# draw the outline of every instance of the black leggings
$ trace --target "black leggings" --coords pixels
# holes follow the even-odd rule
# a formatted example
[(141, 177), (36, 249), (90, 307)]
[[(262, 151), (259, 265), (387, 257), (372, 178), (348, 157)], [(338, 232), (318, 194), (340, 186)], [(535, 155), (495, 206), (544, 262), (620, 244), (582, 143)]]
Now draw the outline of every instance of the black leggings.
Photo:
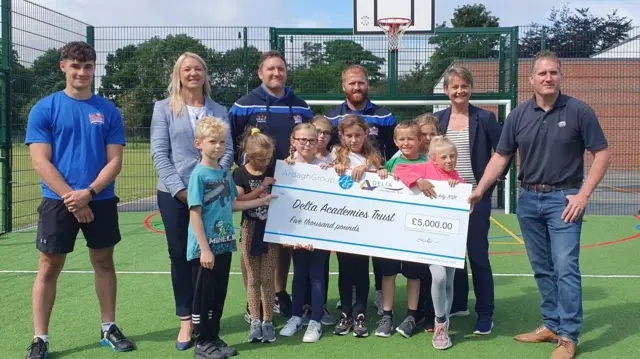
[[(358, 255), (347, 253), (337, 253), (339, 265), (339, 277), (338, 282), (340, 297), (342, 308), (342, 312), (349, 316), (355, 316), (365, 313), (369, 290), (370, 283), (369, 274), (369, 256)], [(356, 297), (355, 304), (352, 309), (352, 289), (354, 285), (356, 288)]]

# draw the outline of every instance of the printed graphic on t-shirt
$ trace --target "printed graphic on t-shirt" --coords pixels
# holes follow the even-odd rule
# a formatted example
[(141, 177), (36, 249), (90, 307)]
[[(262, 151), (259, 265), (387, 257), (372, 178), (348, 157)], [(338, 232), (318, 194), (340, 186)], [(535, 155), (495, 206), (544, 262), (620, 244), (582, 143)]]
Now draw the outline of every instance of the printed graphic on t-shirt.
[(205, 187), (204, 204), (205, 206), (217, 201), (220, 201), (220, 206), (224, 207), (231, 202), (231, 195), (230, 182), (225, 179), (220, 179), (210, 182), (205, 182)]
[[(261, 220), (266, 220), (268, 212), (268, 206), (262, 206), (247, 210), (247, 215), (254, 218)], [(251, 178), (248, 182), (250, 187), (252, 191), (259, 187), (263, 180), (251, 180)], [(270, 193), (270, 189), (265, 190), (259, 197), (264, 197)]]

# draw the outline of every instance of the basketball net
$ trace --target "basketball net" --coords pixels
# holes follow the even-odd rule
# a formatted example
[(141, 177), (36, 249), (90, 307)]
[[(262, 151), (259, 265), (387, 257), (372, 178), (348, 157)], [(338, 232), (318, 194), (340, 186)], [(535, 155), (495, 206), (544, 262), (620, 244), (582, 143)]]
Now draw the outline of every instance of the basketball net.
[(407, 18), (384, 18), (378, 20), (377, 25), (379, 27), (383, 30), (388, 39), (389, 47), (390, 50), (396, 50), (400, 48), (402, 44), (402, 39), (403, 35), (407, 29), (411, 26), (411, 20)]

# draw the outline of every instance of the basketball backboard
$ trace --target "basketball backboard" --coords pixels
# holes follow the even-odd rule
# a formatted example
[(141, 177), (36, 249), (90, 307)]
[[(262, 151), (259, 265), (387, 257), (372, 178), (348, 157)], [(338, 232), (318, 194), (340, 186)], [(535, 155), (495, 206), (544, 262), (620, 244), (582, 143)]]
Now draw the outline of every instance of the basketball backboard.
[(384, 34), (383, 30), (377, 26), (377, 20), (385, 18), (406, 18), (411, 19), (412, 23), (410, 27), (406, 30), (406, 33), (423, 34), (433, 33), (435, 24), (435, 13), (434, 8), (435, 0), (354, 0), (354, 34)]

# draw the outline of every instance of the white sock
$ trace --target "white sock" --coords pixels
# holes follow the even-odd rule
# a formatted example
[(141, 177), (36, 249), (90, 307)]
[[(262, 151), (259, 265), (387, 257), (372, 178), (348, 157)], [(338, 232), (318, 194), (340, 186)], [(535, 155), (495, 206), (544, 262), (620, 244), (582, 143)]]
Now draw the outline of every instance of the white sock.
[(42, 340), (46, 343), (50, 342), (49, 341), (48, 335), (44, 334), (46, 335), (36, 335), (35, 334), (34, 339), (37, 338), (43, 339)]
[(114, 322), (103, 322), (102, 325), (102, 331), (108, 331), (111, 326), (117, 324)]

